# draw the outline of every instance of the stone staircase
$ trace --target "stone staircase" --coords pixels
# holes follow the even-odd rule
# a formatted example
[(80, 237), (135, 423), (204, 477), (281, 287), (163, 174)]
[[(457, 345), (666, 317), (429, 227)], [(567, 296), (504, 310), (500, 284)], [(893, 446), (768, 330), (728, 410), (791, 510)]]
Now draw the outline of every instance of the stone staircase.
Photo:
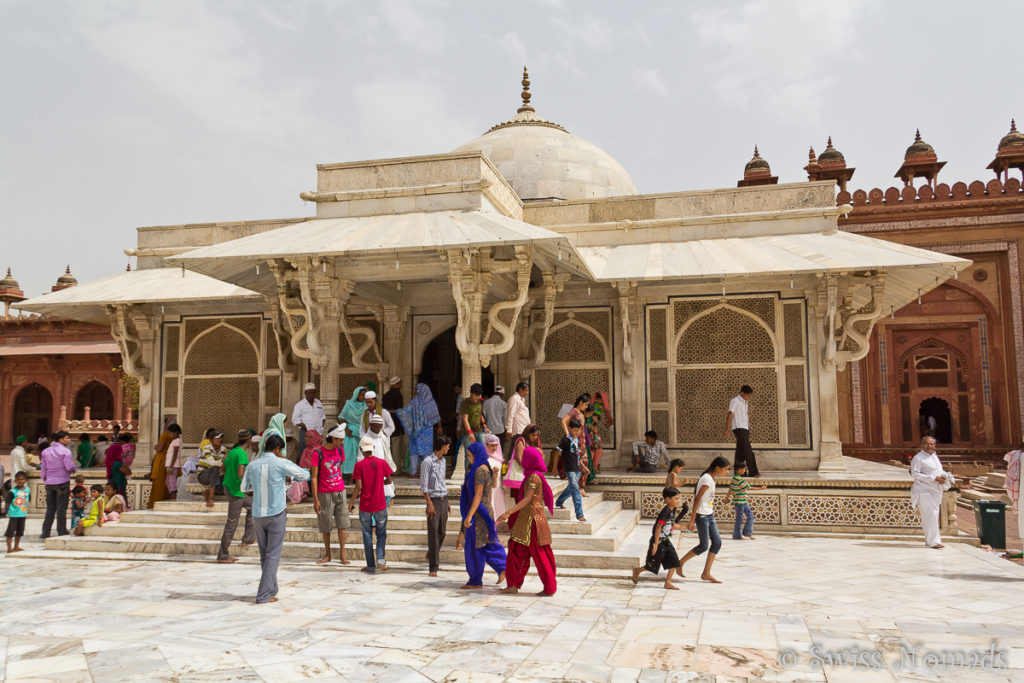
[[(46, 540), (46, 550), (112, 557), (130, 555), (136, 559), (179, 557), (185, 559), (214, 558), (218, 550), (228, 503), (218, 501), (212, 509), (201, 502), (158, 502), (152, 510), (131, 511), (122, 515), (120, 523), (94, 528), (85, 536), (52, 537)], [(583, 499), (586, 522), (576, 522), (568, 500), (566, 510), (557, 509), (549, 521), (558, 568), (596, 570), (625, 570), (637, 565), (646, 548), (646, 531), (641, 544), (634, 533), (640, 520), (639, 511), (623, 509), (620, 502), (605, 500), (600, 492)], [(386, 552), (389, 562), (425, 564), (427, 537), (423, 500), (417, 488), (399, 483), (396, 498), (389, 509)], [(323, 546), (311, 503), (290, 506), (283, 557), (287, 560), (312, 561), (321, 557)], [(453, 499), (441, 559), (442, 565), (463, 566), (463, 553), (454, 549), (460, 525), (457, 499)], [(346, 556), (360, 566), (363, 560), (362, 538), (357, 515), (353, 514), (347, 536)], [(256, 545), (243, 549), (239, 545), (243, 530), (240, 522), (232, 549), (232, 555), (242, 558), (259, 558)], [(564, 487), (564, 482), (550, 480), (556, 492)], [(332, 553), (337, 554), (336, 535), (332, 534)], [(499, 534), (503, 542), (507, 542), (507, 532)]]

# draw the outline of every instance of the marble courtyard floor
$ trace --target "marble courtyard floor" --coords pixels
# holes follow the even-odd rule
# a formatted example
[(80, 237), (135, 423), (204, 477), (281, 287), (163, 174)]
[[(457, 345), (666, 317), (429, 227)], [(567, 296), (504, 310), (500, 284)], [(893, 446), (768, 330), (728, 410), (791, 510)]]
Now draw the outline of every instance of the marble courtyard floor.
[[(421, 567), (395, 565), (389, 573), (370, 577), (354, 568), (282, 564), (280, 603), (253, 605), (259, 567), (245, 562), (230, 566), (194, 561), (87, 560), (6, 556), (0, 560), (0, 678), (73, 681), (240, 679), (285, 680), (312, 678), (358, 681), (489, 681), (493, 680), (668, 681), (755, 680), (883, 681), (902, 680), (979, 681), (1024, 680), (1024, 568), (965, 544), (952, 544), (941, 552), (902, 542), (766, 536), (752, 542), (726, 540), (714, 573), (725, 583), (713, 586), (689, 577), (679, 581), (680, 592), (665, 592), (658, 581), (645, 579), (636, 588), (625, 576), (561, 577), (557, 595), (549, 600), (532, 596), (540, 582), (531, 574), (522, 596), (502, 596), (490, 585), (482, 592), (459, 591), (466, 574), (453, 567), (431, 580)], [(39, 549), (38, 520), (30, 520), (29, 549)], [(814, 663), (846, 655), (848, 664), (822, 669)], [(959, 666), (972, 656), (988, 655), (974, 668)], [(697, 576), (700, 567), (692, 563), (687, 574)]]

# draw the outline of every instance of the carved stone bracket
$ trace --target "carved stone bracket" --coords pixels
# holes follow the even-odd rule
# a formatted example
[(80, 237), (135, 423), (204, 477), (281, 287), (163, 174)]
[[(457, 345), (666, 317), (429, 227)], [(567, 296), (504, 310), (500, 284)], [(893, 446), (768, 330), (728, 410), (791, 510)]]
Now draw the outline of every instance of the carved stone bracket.
[[(382, 362), (382, 356), (377, 340), (376, 332), (372, 327), (356, 325), (348, 312), (349, 300), (355, 285), (354, 281), (347, 279), (339, 279), (334, 282), (333, 291), (342, 305), (339, 321), (341, 331), (344, 335), (351, 351), (352, 367), (362, 370), (373, 372), (379, 380), (385, 373), (387, 369)], [(353, 339), (353, 335), (359, 335), (363, 337), (363, 342), (357, 347)], [(382, 318), (382, 313), (375, 311), (375, 317)], [(367, 356), (372, 352), (376, 359), (368, 359)]]
[[(823, 325), (826, 339), (822, 353), (822, 364), (827, 368), (845, 369), (846, 364), (864, 358), (870, 350), (869, 339), (874, 326), (883, 314), (882, 301), (885, 290), (885, 273), (877, 273), (866, 277), (844, 278), (829, 276), (821, 278), (818, 285), (819, 299), (824, 308)], [(854, 309), (852, 303), (852, 291), (859, 286), (870, 288), (871, 298), (867, 305), (859, 309)]]
[(542, 319), (531, 321), (526, 332), (527, 340), (532, 351), (532, 358), (523, 360), (520, 366), (522, 376), (527, 376), (531, 371), (544, 363), (546, 356), (546, 340), (553, 322), (557, 294), (563, 291), (565, 282), (569, 279), (568, 274), (561, 274), (557, 276), (551, 271), (542, 272), (544, 287), (544, 310)]
[(633, 333), (633, 328), (639, 321), (639, 301), (637, 283), (633, 281), (621, 281), (612, 284), (619, 291), (619, 317), (622, 330), (623, 348), (622, 358), (624, 374), (629, 378), (633, 375), (635, 368), (635, 359), (632, 351)]
[[(480, 267), (487, 254), (481, 254), (479, 249), (451, 249), (441, 253), (449, 267), (449, 280), (457, 311), (456, 344), (463, 359), (463, 384), (479, 382), (482, 367), (489, 364), (492, 357), (508, 352), (514, 344), (516, 328), (519, 316), (528, 299), (530, 274), (533, 262), (531, 249), (525, 245), (517, 245), (515, 251), (516, 293), (510, 298), (493, 305), (487, 315), (488, 324), (487, 335), (493, 329), (498, 335), (498, 341), (491, 343), (482, 343), (486, 337), (481, 334), (484, 301), (492, 275), (492, 270)], [(507, 323), (501, 320), (500, 314), (507, 310), (512, 310), (512, 319)]]
[(133, 312), (128, 304), (106, 305), (106, 311), (111, 324), (111, 333), (119, 348), (122, 360), (122, 367), (126, 374), (138, 378), (140, 384), (148, 384), (150, 369), (143, 358), (146, 344), (152, 345), (155, 333), (155, 326), (143, 315)]

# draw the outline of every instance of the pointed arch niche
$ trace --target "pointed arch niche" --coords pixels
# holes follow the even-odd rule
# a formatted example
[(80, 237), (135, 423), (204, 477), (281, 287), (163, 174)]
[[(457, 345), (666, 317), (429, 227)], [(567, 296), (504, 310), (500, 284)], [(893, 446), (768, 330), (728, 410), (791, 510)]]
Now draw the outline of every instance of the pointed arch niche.
[(268, 332), (269, 326), (258, 316), (232, 317), (191, 317), (165, 325), (163, 333), (163, 367), (161, 393), (162, 416), (173, 415), (182, 426), (186, 444), (199, 443), (206, 428), (215, 427), (229, 438), (243, 428), (261, 428), (269, 415), (280, 410), (281, 381), (274, 338)]
[(774, 294), (670, 298), (666, 304), (650, 305), (646, 309), (647, 399), (649, 424), (669, 445), (679, 448), (731, 448), (733, 444), (723, 436), (727, 405), (744, 383), (756, 389), (751, 406), (751, 440), (759, 448), (811, 449), (805, 303), (804, 299), (783, 299)]
[[(615, 414), (612, 314), (612, 307), (587, 307), (555, 310), (552, 326), (547, 336), (545, 361), (542, 366), (533, 370), (531, 377), (531, 414), (541, 430), (554, 443), (561, 437), (562, 429), (559, 423), (558, 413), (564, 403), (572, 403), (579, 394), (605, 391), (613, 403), (612, 414)], [(598, 425), (604, 448), (614, 448), (616, 444), (615, 426)]]

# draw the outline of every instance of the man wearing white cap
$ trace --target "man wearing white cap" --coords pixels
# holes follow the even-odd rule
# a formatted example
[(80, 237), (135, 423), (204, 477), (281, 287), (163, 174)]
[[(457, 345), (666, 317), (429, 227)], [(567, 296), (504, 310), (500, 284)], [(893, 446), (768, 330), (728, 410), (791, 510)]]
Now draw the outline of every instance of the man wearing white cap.
[(300, 455), (305, 449), (305, 435), (307, 431), (314, 430), (323, 435), (323, 429), (326, 417), (322, 402), (316, 397), (317, 389), (315, 383), (309, 382), (303, 386), (304, 398), (297, 402), (292, 413), (292, 423), (299, 429), (297, 449)]
[(323, 537), (325, 554), (316, 564), (326, 564), (332, 560), (330, 543), (332, 526), (337, 529), (339, 545), (339, 555), (341, 564), (346, 565), (350, 564), (345, 555), (346, 531), (350, 523), (346, 490), (342, 470), (342, 464), (346, 457), (342, 445), (346, 436), (346, 423), (341, 423), (327, 434), (323, 446), (313, 450), (310, 461), (311, 467), (311, 486), (314, 510), (317, 515), (318, 527)]
[[(383, 428), (380, 430), (389, 441), (395, 430), (395, 425), (390, 413), (382, 408), (376, 392), (372, 391), (366, 391), (364, 395), (364, 401), (366, 408), (360, 421), (359, 430), (360, 439), (370, 431), (371, 417), (378, 416), (382, 419)], [(390, 454), (390, 444), (388, 448)]]
[(485, 420), (492, 433), (498, 437), (504, 451), (505, 435), (505, 426), (507, 410), (507, 405), (502, 397), (504, 393), (504, 387), (501, 384), (495, 385), (493, 395), (485, 401), (482, 408)]
[[(387, 442), (383, 434), (383, 417), (376, 414), (370, 417), (370, 430), (359, 441), (360, 455), (353, 474), (356, 489), (348, 507), (352, 512), (358, 499), (360, 508), (359, 515), (362, 532), (366, 566), (362, 571), (370, 573), (388, 570), (385, 560), (387, 514), (387, 507), (395, 489), (391, 478), (393, 467)], [(377, 540), (376, 553), (373, 544), (374, 532)]]

